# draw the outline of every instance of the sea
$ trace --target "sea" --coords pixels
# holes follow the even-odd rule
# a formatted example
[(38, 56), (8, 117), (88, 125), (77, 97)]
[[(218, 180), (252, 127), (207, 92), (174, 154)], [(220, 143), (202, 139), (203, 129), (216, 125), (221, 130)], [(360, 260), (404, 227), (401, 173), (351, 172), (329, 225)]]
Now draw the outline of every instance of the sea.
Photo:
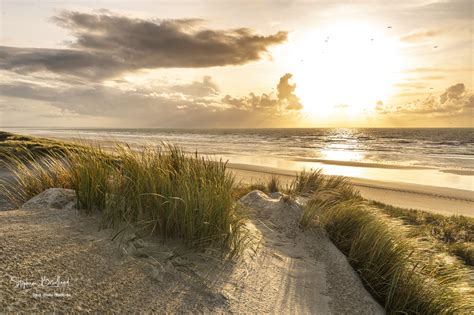
[(114, 142), (126, 142), (134, 146), (155, 145), (170, 143), (179, 145), (189, 152), (196, 152), (236, 164), (244, 164), (292, 170), (311, 169), (321, 168), (327, 174), (397, 181), (474, 190), (474, 128), (323, 128), (259, 129), (77, 129), (55, 128), (0, 128), (4, 130), (23, 134), (64, 139), (77, 139), (92, 140), (110, 144)]

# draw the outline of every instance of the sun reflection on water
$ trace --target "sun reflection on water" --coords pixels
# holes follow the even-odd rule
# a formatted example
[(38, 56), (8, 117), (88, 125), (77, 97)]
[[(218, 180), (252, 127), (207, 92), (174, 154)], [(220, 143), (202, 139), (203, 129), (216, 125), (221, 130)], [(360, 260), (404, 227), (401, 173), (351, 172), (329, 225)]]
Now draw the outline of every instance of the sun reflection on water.
[(339, 150), (324, 149), (322, 150), (321, 151), (321, 155), (322, 159), (326, 160), (335, 161), (359, 161), (363, 160), (364, 156), (363, 152), (349, 150), (337, 149)]
[(341, 128), (339, 129), (335, 129), (333, 133), (328, 137), (327, 142), (325, 147), (318, 152), (320, 157), (325, 160), (344, 161), (360, 161), (364, 160), (365, 156), (362, 152), (358, 150), (360, 146), (359, 140), (357, 138), (354, 134), (354, 131), (350, 129)]

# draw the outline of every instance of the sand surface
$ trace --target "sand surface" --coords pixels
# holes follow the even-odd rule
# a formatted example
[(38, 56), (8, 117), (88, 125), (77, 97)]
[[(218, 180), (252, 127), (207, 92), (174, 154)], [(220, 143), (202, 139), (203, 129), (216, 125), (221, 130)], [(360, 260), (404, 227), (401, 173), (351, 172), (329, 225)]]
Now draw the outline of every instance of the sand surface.
[(348, 166), (359, 167), (374, 168), (397, 169), (413, 169), (417, 170), (422, 169), (431, 169), (431, 167), (415, 166), (399, 165), (391, 164), (375, 163), (365, 162), (351, 161), (333, 160), (313, 158), (294, 158), (293, 161), (308, 162), (315, 162), (323, 164), (334, 165)]
[[(469, 190), (465, 190), (433, 186), (404, 183), (373, 180), (357, 178), (351, 178), (351, 180), (360, 192), (363, 197), (369, 199), (404, 208), (410, 208), (428, 211), (446, 215), (452, 215), (454, 214), (474, 217), (474, 192)], [(276, 174), (283, 185), (289, 185), (294, 178), (296, 171), (284, 170), (271, 167), (265, 167), (242, 164), (231, 164), (227, 167), (235, 174), (237, 181), (244, 183), (257, 183), (268, 180), (272, 174)]]
[(112, 241), (114, 232), (110, 230), (99, 231), (99, 218), (95, 216), (84, 216), (75, 210), (49, 209), (9, 210), (0, 212), (0, 266), (0, 312), (17, 312), (48, 311), (65, 312), (78, 311), (101, 312), (215, 313), (328, 314), (380, 314), (384, 311), (367, 292), (346, 259), (320, 230), (302, 232), (297, 223), (299, 207), (289, 209), (288, 204), (279, 199), (270, 199), (265, 196), (254, 205), (247, 203), (253, 210), (252, 220), (248, 223), (252, 244), (240, 260), (223, 262), (209, 253), (197, 252), (176, 243), (164, 242), (155, 238), (140, 238), (129, 232)]

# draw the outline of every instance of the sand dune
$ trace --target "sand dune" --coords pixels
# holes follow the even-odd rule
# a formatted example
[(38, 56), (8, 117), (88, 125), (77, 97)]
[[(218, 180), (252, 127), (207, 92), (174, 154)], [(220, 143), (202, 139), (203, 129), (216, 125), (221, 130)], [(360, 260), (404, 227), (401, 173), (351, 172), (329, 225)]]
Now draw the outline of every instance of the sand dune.
[(2, 269), (0, 280), (0, 310), (11, 312), (54, 312), (171, 313), (306, 314), (383, 314), (383, 310), (370, 295), (343, 255), (321, 230), (302, 232), (298, 224), (301, 208), (295, 203), (292, 207), (279, 198), (269, 198), (257, 191), (242, 198), (244, 203), (255, 210), (253, 218), (247, 225), (252, 236), (252, 245), (239, 261), (223, 261), (206, 252), (197, 252), (172, 241), (165, 242), (154, 237), (140, 238), (130, 231), (114, 239), (115, 230), (99, 230), (100, 218), (96, 216), (85, 216), (74, 210), (44, 208), (43, 199), (38, 199), (23, 210), (0, 211), (0, 233), (5, 239), (0, 245), (0, 262)]

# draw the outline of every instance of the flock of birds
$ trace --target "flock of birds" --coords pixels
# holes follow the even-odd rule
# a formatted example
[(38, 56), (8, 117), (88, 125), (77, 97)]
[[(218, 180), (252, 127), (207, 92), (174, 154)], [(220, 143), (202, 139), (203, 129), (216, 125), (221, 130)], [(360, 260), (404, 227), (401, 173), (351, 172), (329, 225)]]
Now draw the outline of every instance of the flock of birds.
[[(330, 38), (328, 35), (325, 39), (326, 44), (329, 40)], [(387, 29), (392, 29), (392, 26), (387, 26)], [(439, 47), (436, 45), (432, 48), (436, 48), (435, 49)], [(371, 38), (370, 41), (374, 41), (374, 38)]]
[[(327, 36), (324, 41), (326, 43), (328, 43), (329, 42), (330, 36)], [(392, 26), (387, 26), (387, 29), (392, 29)], [(437, 49), (438, 47), (438, 45), (433, 46), (434, 49)], [(428, 89), (432, 90), (435, 88), (431, 87)], [(371, 38), (370, 41), (374, 41), (374, 38)], [(304, 60), (301, 60), (301, 62), (304, 62)], [(323, 52), (324, 54), (324, 51)]]
[[(330, 36), (327, 36), (324, 41), (326, 43), (328, 43), (330, 38)], [(436, 45), (432, 47), (434, 48), (435, 49), (436, 49), (440, 46)], [(392, 29), (392, 26), (387, 26), (387, 29)], [(374, 38), (371, 38), (370, 41), (374, 41)], [(303, 62), (303, 60), (300, 61)], [(323, 52), (324, 54), (324, 51)]]

